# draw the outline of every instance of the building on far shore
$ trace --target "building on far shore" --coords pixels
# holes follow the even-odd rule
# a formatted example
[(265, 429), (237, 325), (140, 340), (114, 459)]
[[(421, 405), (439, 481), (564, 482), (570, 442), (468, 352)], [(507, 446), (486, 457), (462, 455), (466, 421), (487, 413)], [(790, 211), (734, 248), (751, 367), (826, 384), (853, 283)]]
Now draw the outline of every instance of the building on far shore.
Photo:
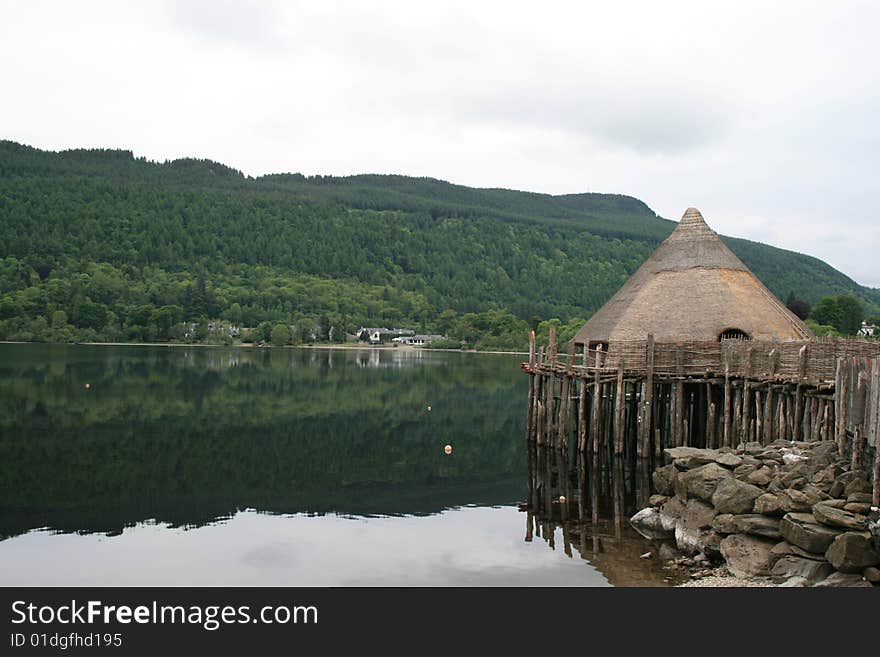
[(380, 344), (396, 338), (410, 336), (415, 336), (415, 331), (410, 329), (403, 329), (379, 327), (361, 327), (356, 333), (357, 340), (368, 342), (372, 344)]
[(435, 341), (446, 339), (446, 336), (433, 334), (423, 335), (417, 334), (410, 336), (403, 336), (391, 339), (393, 342), (413, 346), (425, 346)]

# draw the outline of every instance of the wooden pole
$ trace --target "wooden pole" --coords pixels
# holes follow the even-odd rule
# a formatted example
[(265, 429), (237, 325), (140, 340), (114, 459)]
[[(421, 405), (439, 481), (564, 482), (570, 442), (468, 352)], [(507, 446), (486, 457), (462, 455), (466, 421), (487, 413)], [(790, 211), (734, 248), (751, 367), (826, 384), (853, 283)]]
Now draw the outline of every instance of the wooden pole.
[(741, 438), (742, 443), (746, 443), (751, 441), (751, 406), (750, 383), (752, 355), (752, 348), (750, 345), (746, 351), (746, 359), (744, 371), (743, 388), (743, 434)]
[(623, 454), (624, 434), (625, 393), (624, 372), (624, 367), (622, 357), (618, 364), (618, 369), (617, 373), (614, 424), (614, 454), (619, 455)]
[(843, 358), (838, 358), (837, 363), (837, 382), (835, 392), (835, 399), (837, 406), (836, 418), (837, 422), (836, 438), (838, 447), (838, 453), (840, 457), (844, 457), (846, 453), (846, 433), (847, 407), (847, 390), (849, 367), (845, 367), (845, 362)]
[(716, 441), (716, 406), (713, 400), (712, 383), (705, 383), (706, 395), (708, 406), (708, 410), (706, 428), (706, 441), (708, 447), (713, 448), (717, 446)]
[(653, 334), (648, 334), (646, 348), (646, 375), (644, 405), (645, 410), (644, 413), (643, 440), (641, 456), (644, 458), (650, 457), (650, 440), (653, 434), (653, 407), (654, 385), (654, 338)]
[(776, 349), (772, 349), (769, 354), (770, 366), (770, 370), (768, 374), (768, 385), (766, 395), (764, 418), (764, 429), (763, 444), (767, 445), (775, 439), (774, 433), (773, 400), (773, 389), (772, 385), (775, 378), (777, 353)]
[(802, 430), (804, 407), (804, 382), (806, 375), (806, 367), (807, 345), (805, 344), (800, 349), (798, 355), (798, 380), (796, 392), (794, 419), (794, 433), (793, 440), (802, 440)]
[(683, 428), (684, 414), (684, 386), (683, 379), (684, 375), (683, 354), (681, 348), (676, 348), (676, 378), (674, 396), (674, 415), (673, 419), (674, 429), (674, 442), (675, 446), (682, 446), (684, 444)]
[(599, 354), (602, 349), (601, 345), (597, 346), (596, 367), (594, 371), (594, 375), (591, 424), (591, 436), (593, 455), (595, 460), (598, 454), (601, 405), (600, 375), (599, 364)]
[(755, 439), (758, 443), (762, 440), (763, 430), (763, 421), (764, 407), (762, 403), (762, 392), (759, 390), (755, 390), (755, 405), (756, 409), (755, 426)]
[(732, 413), (731, 410), (731, 393), (730, 370), (728, 355), (728, 350), (724, 348), (724, 401), (723, 430), (722, 438), (724, 447), (730, 447), (731, 420)]

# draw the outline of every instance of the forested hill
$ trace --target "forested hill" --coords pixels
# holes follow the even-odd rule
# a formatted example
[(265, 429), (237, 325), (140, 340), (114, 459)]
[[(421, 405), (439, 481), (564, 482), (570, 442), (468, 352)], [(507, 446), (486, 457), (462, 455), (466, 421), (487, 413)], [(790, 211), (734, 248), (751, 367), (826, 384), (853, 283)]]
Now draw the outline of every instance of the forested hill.
[[(281, 323), (299, 327), (301, 339), (337, 326), (336, 336), (359, 325), (405, 325), (454, 334), (467, 343), (485, 347), (506, 345), (526, 324), (557, 317), (563, 322), (585, 319), (601, 306), (672, 230), (676, 224), (656, 216), (647, 205), (632, 197), (602, 194), (549, 195), (498, 189), (475, 189), (426, 178), (371, 175), (339, 177), (281, 174), (252, 178), (212, 161), (187, 159), (158, 163), (135, 157), (130, 151), (78, 150), (53, 153), (3, 140), (0, 144), (0, 339), (179, 339), (182, 322), (219, 319), (240, 326)], [(880, 291), (864, 288), (818, 259), (743, 240), (723, 239), (781, 299), (791, 292), (811, 302), (830, 294), (854, 293), (873, 308), (880, 304)]]

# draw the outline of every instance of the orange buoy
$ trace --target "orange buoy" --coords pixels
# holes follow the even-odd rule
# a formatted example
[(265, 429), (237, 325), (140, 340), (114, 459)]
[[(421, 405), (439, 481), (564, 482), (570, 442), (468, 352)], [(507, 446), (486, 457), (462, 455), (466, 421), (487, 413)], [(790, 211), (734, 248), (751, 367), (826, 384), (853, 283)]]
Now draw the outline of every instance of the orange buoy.
[(452, 445), (448, 444), (444, 446), (444, 451), (446, 455), (451, 455), (451, 454), (453, 450)]

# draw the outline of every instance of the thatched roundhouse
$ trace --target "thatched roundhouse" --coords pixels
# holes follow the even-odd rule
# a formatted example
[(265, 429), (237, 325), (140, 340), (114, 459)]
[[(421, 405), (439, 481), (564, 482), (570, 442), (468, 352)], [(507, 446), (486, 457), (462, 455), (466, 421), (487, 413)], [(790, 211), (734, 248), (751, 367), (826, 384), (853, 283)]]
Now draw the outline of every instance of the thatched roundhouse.
[(806, 325), (785, 307), (730, 250), (708, 226), (697, 209), (688, 208), (674, 231), (620, 289), (576, 334), (574, 342), (579, 345), (588, 344), (591, 349), (601, 344), (605, 350), (612, 341), (643, 340), (651, 333), (657, 342), (718, 341), (724, 338), (767, 340), (802, 340), (814, 337)]

